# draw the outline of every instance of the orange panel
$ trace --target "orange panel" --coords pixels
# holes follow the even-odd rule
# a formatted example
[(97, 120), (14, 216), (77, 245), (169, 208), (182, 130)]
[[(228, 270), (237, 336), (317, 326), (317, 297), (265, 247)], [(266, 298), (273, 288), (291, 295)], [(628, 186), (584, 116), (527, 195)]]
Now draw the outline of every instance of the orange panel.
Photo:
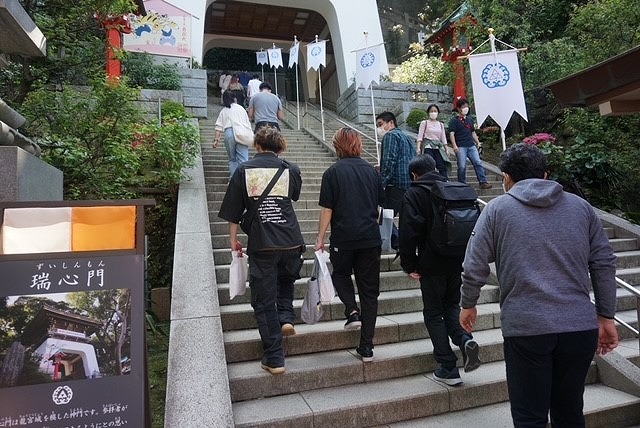
[(83, 251), (129, 249), (135, 249), (136, 206), (103, 206), (101, 207), (73, 207), (72, 214), (72, 251)]

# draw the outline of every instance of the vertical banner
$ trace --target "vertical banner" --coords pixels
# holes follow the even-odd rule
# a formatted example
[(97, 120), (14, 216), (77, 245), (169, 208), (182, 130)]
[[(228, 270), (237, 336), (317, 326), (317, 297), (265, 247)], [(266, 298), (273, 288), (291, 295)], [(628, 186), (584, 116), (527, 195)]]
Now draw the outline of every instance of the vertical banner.
[(312, 68), (315, 70), (319, 70), (320, 66), (326, 66), (326, 42), (325, 40), (307, 44), (307, 54), (308, 70)]
[(282, 59), (281, 48), (273, 48), (267, 50), (268, 54), (269, 62), (270, 67), (275, 67), (276, 69), (279, 67), (283, 67), (283, 63)]
[(297, 42), (291, 46), (289, 54), (289, 60), (288, 67), (291, 68), (297, 64), (299, 52), (299, 43)]
[(257, 51), (256, 54), (256, 60), (258, 65), (263, 65), (268, 64), (268, 53), (265, 51)]
[(356, 87), (364, 87), (366, 90), (370, 86), (372, 82), (378, 84), (380, 79), (381, 69), (381, 59), (380, 48), (382, 44), (372, 46), (355, 51), (356, 57)]
[(145, 52), (153, 54), (191, 58), (191, 14), (162, 0), (147, 0), (144, 5), (148, 15), (142, 16), (130, 15), (129, 17), (133, 31), (129, 34), (123, 34), (123, 49), (129, 51)]
[(474, 97), (474, 102), (478, 125), (482, 124), (489, 115), (503, 130), (507, 126), (514, 111), (518, 113), (523, 119), (527, 120), (527, 115), (517, 55), (517, 50), (507, 50), (478, 54), (473, 54), (468, 57)]

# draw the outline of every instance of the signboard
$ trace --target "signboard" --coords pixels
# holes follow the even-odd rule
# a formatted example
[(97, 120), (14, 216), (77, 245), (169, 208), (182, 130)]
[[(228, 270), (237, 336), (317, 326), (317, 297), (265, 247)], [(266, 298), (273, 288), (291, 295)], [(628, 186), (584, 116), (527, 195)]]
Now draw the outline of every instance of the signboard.
[[(120, 426), (141, 427), (148, 426), (146, 379), (146, 349), (144, 335), (144, 269), (143, 206), (151, 203), (138, 201), (99, 201), (112, 206), (94, 207), (95, 202), (79, 202), (15, 203), (22, 210), (37, 210), (40, 221), (35, 227), (42, 228), (47, 226), (46, 210), (62, 208), (106, 208), (95, 212), (122, 212), (121, 208), (134, 208), (135, 220), (132, 224), (118, 220), (114, 226), (109, 216), (92, 216), (93, 225), (77, 224), (84, 219), (73, 214), (70, 228), (56, 226), (55, 230), (75, 230), (76, 235), (102, 233), (111, 229), (115, 235), (129, 231), (134, 235), (135, 247), (120, 249), (6, 254), (7, 234), (16, 233), (6, 226), (12, 207), (10, 202), (0, 205), (3, 251), (0, 255), (0, 427), (66, 428), (90, 426), (115, 427)], [(80, 235), (70, 241), (84, 245)]]
[(129, 19), (133, 30), (130, 34), (123, 34), (123, 49), (128, 51), (145, 52), (152, 54), (191, 58), (191, 14), (162, 0), (150, 0), (143, 2), (148, 15), (142, 16), (130, 15)]

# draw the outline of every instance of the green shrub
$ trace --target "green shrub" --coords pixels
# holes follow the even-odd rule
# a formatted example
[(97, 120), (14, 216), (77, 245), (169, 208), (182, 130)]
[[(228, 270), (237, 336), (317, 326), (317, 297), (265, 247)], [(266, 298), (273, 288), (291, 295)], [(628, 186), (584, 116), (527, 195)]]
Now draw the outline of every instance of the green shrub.
[(144, 53), (127, 53), (123, 59), (123, 73), (128, 80), (127, 82), (129, 86), (148, 89), (177, 90), (181, 88), (181, 78), (176, 64), (170, 64), (166, 63), (160, 64), (155, 64), (150, 54)]
[(413, 109), (407, 117), (406, 121), (407, 125), (416, 130), (418, 130), (420, 123), (428, 117), (427, 112), (422, 109)]

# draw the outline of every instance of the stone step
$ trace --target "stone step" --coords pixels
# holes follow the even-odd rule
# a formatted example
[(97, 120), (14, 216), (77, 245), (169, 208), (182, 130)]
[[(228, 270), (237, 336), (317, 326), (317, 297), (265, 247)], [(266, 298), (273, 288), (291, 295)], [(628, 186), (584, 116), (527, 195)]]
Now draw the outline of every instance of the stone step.
[(635, 250), (631, 251), (628, 251), (617, 253), (616, 254), (617, 257), (616, 266), (619, 269), (631, 268), (640, 266), (640, 250)]
[[(403, 289), (420, 289), (419, 281), (414, 280), (405, 274), (401, 275), (397, 270), (389, 270), (380, 272), (380, 291), (387, 291)], [(229, 283), (218, 283), (218, 297), (220, 305), (226, 305), (244, 303), (250, 303), (250, 291), (247, 284), (247, 289), (245, 295), (236, 296), (232, 301), (229, 297)], [(294, 287), (294, 299), (303, 299), (307, 289), (307, 282), (310, 277), (302, 277), (295, 282)]]
[[(431, 372), (383, 380), (369, 379), (371, 374), (375, 375), (376, 368), (370, 367), (373, 363), (358, 363), (361, 382), (344, 386), (328, 387), (273, 397), (233, 403), (235, 427), (289, 427), (293, 426), (326, 427), (334, 426), (347, 427), (369, 427), (378, 426), (437, 415), (444, 415), (477, 407), (508, 402), (505, 371), (503, 361), (483, 365), (474, 372), (462, 374), (464, 382), (462, 386), (450, 387), (433, 380)], [(640, 399), (626, 394), (617, 394), (622, 407), (630, 408), (634, 414), (640, 413), (637, 409)], [(282, 375), (271, 382), (274, 389), (281, 384), (294, 384), (294, 380), (286, 383), (286, 377), (294, 378), (295, 372)], [(587, 378), (587, 386), (590, 390), (597, 376), (597, 370), (593, 364)], [(309, 379), (322, 381), (314, 376), (306, 376), (305, 371), (295, 379), (299, 382)], [(463, 426), (495, 426), (470, 424), (468, 418)], [(598, 385), (595, 395), (602, 392), (605, 387)], [(255, 370), (261, 370), (257, 364)], [(266, 373), (262, 376), (272, 376)]]
[[(289, 356), (326, 351), (345, 350), (351, 350), (358, 344), (359, 332), (344, 329), (345, 317), (341, 307), (338, 319), (332, 320), (328, 319), (329, 311), (325, 311), (325, 318), (316, 324), (311, 325), (300, 323), (295, 326), (296, 334), (285, 338), (286, 353)], [(424, 339), (428, 337), (428, 333), (424, 324), (422, 310), (397, 314), (381, 315), (377, 319), (374, 341), (376, 345)], [(228, 362), (237, 362), (259, 360), (262, 354), (261, 342), (256, 328), (224, 332), (225, 352)], [(478, 320), (476, 326), (476, 332), (493, 330), (498, 336), (502, 333), (495, 328), (500, 325), (498, 304), (489, 302), (496, 291), (486, 290), (481, 297), (481, 302), (478, 307)]]
[[(604, 427), (608, 428), (625, 427), (640, 423), (640, 399), (634, 396), (600, 384), (586, 385), (584, 396), (584, 406), (585, 422), (587, 427)], [(385, 428), (425, 428), (448, 427), (460, 427), (469, 426), (469, 421), (473, 421), (474, 426), (481, 427), (504, 428), (513, 427), (509, 403), (505, 401), (500, 403), (461, 411), (451, 412), (433, 416), (388, 424)]]
[[(232, 402), (244, 401), (291, 393), (297, 393), (325, 388), (373, 382), (393, 378), (398, 378), (431, 372), (438, 367), (433, 355), (433, 347), (429, 339), (410, 340), (380, 345), (374, 347), (374, 360), (370, 363), (363, 364), (355, 350), (360, 336), (357, 332), (352, 332), (351, 339), (352, 346), (344, 350), (311, 353), (286, 357), (286, 375), (288, 382), (273, 382), (272, 376), (260, 368), (260, 360), (228, 364), (229, 380)], [(480, 358), (484, 363), (503, 361), (502, 338), (498, 330), (479, 331), (474, 337), (481, 343)], [(462, 360), (459, 350), (455, 347), (460, 365)]]

